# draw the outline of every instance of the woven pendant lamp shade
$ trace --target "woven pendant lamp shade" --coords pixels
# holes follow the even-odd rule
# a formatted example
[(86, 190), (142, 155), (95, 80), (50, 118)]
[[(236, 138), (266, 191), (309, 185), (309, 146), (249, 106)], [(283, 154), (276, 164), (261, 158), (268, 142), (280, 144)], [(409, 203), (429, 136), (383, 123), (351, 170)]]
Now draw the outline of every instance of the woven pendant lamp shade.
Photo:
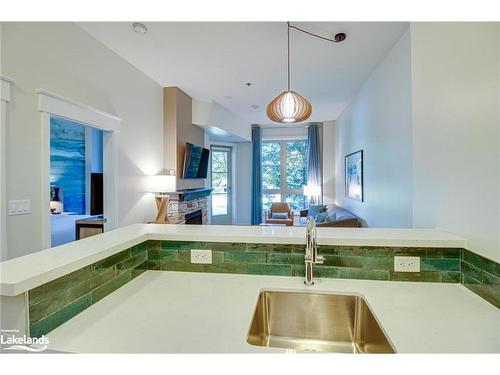
[(273, 121), (283, 123), (292, 123), (304, 121), (309, 118), (312, 112), (312, 107), (308, 100), (296, 92), (291, 90), (289, 91), (284, 91), (269, 103), (267, 107), (267, 116)]

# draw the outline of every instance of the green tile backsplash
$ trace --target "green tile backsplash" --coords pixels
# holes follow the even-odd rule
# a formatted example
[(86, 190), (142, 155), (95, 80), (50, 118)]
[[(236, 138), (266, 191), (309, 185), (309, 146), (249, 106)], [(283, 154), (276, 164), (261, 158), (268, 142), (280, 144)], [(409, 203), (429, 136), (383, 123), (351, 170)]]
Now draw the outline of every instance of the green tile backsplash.
[(38, 337), (52, 330), (112, 292), (122, 286), (147, 269), (147, 243), (143, 243), (125, 250), (38, 287), (28, 292), (30, 331), (31, 337)]
[(478, 255), (468, 250), (463, 249), (461, 260), (462, 278), (462, 284), (480, 296), (496, 306), (500, 308), (500, 264)]
[[(257, 244), (178, 241), (147, 241), (97, 262), (29, 291), (29, 303), (30, 335), (39, 336), (52, 330), (122, 286), (146, 270), (151, 270), (289, 276), (304, 277), (304, 245), (278, 244)], [(314, 277), (332, 278), (430, 282), (462, 283), (468, 288), (496, 306), (500, 308), (500, 265), (467, 250), (452, 248), (414, 248), (394, 247), (330, 246), (320, 245), (317, 251), (326, 258), (323, 264), (314, 266)], [(403, 273), (394, 271), (394, 255), (420, 256), (421, 260), (421, 273)], [(212, 249), (212, 264), (190, 264), (190, 249)]]

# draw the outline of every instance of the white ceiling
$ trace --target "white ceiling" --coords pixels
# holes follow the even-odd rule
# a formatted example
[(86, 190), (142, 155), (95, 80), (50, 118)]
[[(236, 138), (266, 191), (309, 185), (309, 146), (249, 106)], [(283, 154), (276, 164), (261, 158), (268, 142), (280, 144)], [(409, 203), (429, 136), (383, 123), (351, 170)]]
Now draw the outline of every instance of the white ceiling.
[[(249, 123), (270, 124), (265, 114), (266, 104), (286, 88), (286, 22), (146, 22), (148, 30), (146, 35), (134, 33), (130, 23), (118, 22), (78, 23), (82, 28), (162, 86), (177, 86), (196, 99), (217, 102), (236, 114)], [(314, 107), (310, 121), (335, 120), (349, 103), (360, 86), (408, 27), (408, 23), (376, 22), (298, 22), (293, 24), (312, 32), (329, 37), (338, 32), (346, 32), (347, 40), (338, 45), (308, 36), (295, 30), (291, 30), (291, 60), (292, 88), (308, 98)], [(246, 81), (253, 84), (249, 87), (245, 86)], [(260, 105), (256, 110), (251, 105)]]

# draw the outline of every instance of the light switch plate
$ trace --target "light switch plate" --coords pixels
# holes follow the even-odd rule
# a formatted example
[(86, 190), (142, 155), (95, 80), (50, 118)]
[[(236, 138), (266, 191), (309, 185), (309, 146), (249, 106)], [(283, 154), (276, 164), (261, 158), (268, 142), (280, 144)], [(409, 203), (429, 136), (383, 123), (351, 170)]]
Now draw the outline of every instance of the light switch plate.
[(420, 272), (420, 257), (400, 256), (395, 256), (394, 259), (394, 271), (397, 272)]
[(30, 204), (30, 200), (28, 199), (24, 199), (26, 200), (9, 200), (8, 205), (8, 215), (18, 215), (27, 214), (31, 213)]
[(191, 263), (202, 264), (212, 264), (212, 250), (205, 250), (191, 249), (190, 253), (191, 257)]

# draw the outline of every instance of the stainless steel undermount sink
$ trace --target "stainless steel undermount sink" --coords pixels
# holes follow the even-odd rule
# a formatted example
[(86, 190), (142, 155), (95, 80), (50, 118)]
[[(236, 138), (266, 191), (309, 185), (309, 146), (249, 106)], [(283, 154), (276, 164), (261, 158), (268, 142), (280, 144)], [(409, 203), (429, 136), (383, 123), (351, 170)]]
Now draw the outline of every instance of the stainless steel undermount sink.
[(262, 291), (259, 296), (247, 338), (247, 343), (258, 346), (286, 348), (302, 351), (332, 352), (343, 353), (395, 353), (394, 349), (362, 296), (353, 295), (282, 291)]

